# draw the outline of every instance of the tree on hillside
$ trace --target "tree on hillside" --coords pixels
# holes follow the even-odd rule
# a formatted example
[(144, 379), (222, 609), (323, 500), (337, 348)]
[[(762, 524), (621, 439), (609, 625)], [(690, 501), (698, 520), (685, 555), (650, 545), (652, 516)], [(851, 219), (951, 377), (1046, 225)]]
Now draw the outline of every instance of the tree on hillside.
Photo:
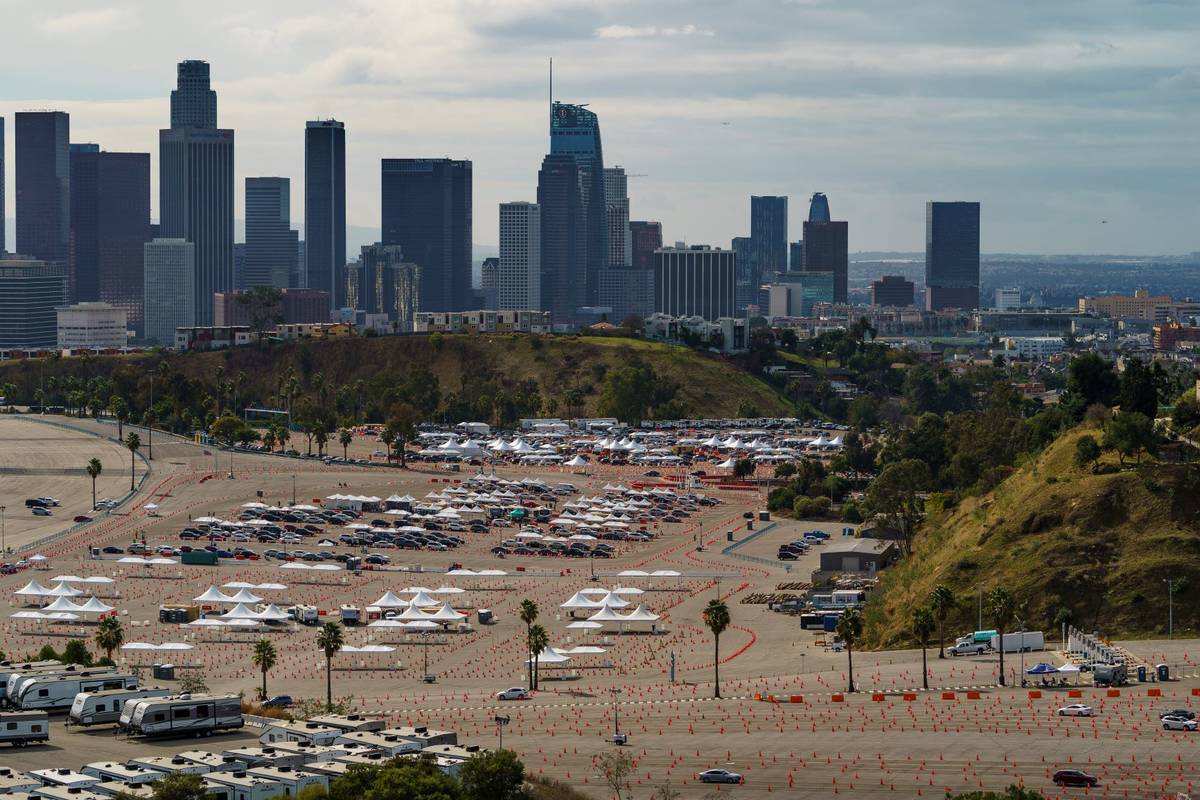
[(720, 689), (719, 669), (720, 659), (719, 640), (721, 636), (731, 623), (731, 616), (727, 605), (719, 599), (713, 598), (707, 605), (702, 613), (704, 622), (714, 637), (714, 698), (721, 698)]
[(124, 440), (124, 444), (131, 454), (131, 477), (130, 492), (134, 491), (135, 487), (136, 455), (141, 446), (140, 438), (137, 433), (131, 431)]
[[(211, 796), (208, 789), (200, 775), (177, 773), (163, 776), (148, 785), (151, 790), (150, 800), (209, 800)], [(130, 793), (118, 793), (114, 796), (122, 800), (132, 800), (136, 796)]]
[(927, 651), (930, 638), (936, 627), (934, 614), (930, 608), (920, 607), (913, 612), (912, 626), (914, 635), (922, 650), (922, 670), (923, 688), (927, 691), (929, 687), (928, 678)]
[(950, 612), (956, 605), (956, 600), (950, 588), (943, 584), (937, 584), (930, 594), (930, 606), (937, 623), (939, 642), (939, 659), (945, 659), (944, 644), (944, 628), (946, 620)]
[(1009, 590), (1003, 587), (996, 587), (989, 592), (986, 598), (986, 605), (989, 616), (992, 620), (995, 627), (1000, 645), (999, 650), (999, 685), (1006, 686), (1006, 679), (1004, 669), (1004, 633), (1010, 629), (1017, 612), (1017, 604), (1014, 596)]
[(282, 310), (283, 295), (281, 290), (272, 286), (256, 286), (237, 294), (237, 304), (247, 311), (251, 329), (261, 341), (267, 331), (284, 321)]
[(1138, 359), (1130, 358), (1125, 361), (1125, 367), (1121, 375), (1117, 400), (1122, 413), (1138, 412), (1153, 420), (1157, 415), (1158, 405), (1158, 391), (1153, 370)]
[(866, 494), (867, 505), (871, 512), (880, 515), (901, 533), (904, 553), (911, 556), (913, 540), (917, 527), (924, 515), (924, 498), (922, 493), (932, 488), (932, 476), (925, 462), (914, 459), (907, 459), (886, 465), (869, 487)]
[(854, 646), (861, 638), (864, 626), (864, 622), (861, 613), (858, 609), (851, 609), (842, 614), (834, 631), (844, 644), (848, 661), (848, 692), (852, 693), (856, 691), (854, 680), (853, 663), (852, 655)]
[(1096, 403), (1111, 407), (1115, 403), (1120, 387), (1120, 381), (1113, 368), (1113, 364), (1096, 353), (1089, 353), (1073, 358), (1068, 368), (1067, 390), (1068, 398), (1072, 405), (1078, 409), (1078, 416), (1089, 406)]
[(332, 658), (342, 647), (344, 643), (344, 635), (342, 627), (338, 622), (325, 622), (318, 635), (317, 646), (324, 654), (326, 661), (327, 693), (326, 705), (328, 710), (333, 708), (331, 681), (332, 665)]
[(102, 472), (102, 464), (100, 460), (96, 458), (92, 458), (88, 462), (85, 468), (87, 475), (91, 478), (93, 501), (92, 508), (96, 509), (96, 481)]
[(528, 685), (531, 691), (533, 687), (533, 660), (534, 652), (532, 648), (532, 627), (540, 613), (536, 602), (528, 598), (521, 601), (519, 609), (519, 618), (527, 627), (526, 649), (528, 658)]
[(261, 699), (266, 700), (268, 696), (267, 689), (267, 674), (275, 665), (277, 661), (277, 651), (273, 642), (269, 639), (264, 638), (255, 643), (252, 657), (253, 663), (260, 669), (262, 678), (261, 693)]
[(87, 649), (83, 641), (78, 639), (72, 639), (67, 642), (62, 653), (62, 659), (64, 663), (85, 666), (91, 666), (93, 662), (92, 655)]
[(1140, 412), (1122, 412), (1108, 421), (1106, 425), (1103, 440), (1104, 446), (1117, 452), (1122, 467), (1126, 456), (1134, 456), (1140, 465), (1142, 450), (1154, 454), (1157, 450), (1158, 437), (1154, 429), (1153, 420)]
[(1093, 435), (1084, 435), (1077, 440), (1074, 457), (1074, 463), (1080, 468), (1090, 467), (1093, 473), (1097, 472), (1098, 463), (1103, 451)]

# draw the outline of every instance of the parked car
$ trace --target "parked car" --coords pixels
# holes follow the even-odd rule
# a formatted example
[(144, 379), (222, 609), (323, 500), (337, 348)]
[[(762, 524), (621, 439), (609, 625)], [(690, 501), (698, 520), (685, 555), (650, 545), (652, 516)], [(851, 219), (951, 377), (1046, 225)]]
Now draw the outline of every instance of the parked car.
[(36, 516), (47, 517), (52, 516), (52, 512), (48, 509), (44, 507), (38, 506), (32, 507), (32, 514)]
[(1194, 720), (1196, 717), (1195, 713), (1187, 709), (1179, 708), (1181, 709), (1176, 709), (1164, 710), (1159, 712), (1160, 719), (1168, 716), (1181, 717), (1188, 720)]
[(526, 689), (519, 687), (513, 687), (505, 690), (501, 691), (496, 694), (496, 699), (501, 701), (514, 700), (524, 700), (529, 698), (529, 694)]
[(101, 552), (105, 554), (115, 555), (119, 555), (124, 553), (123, 549), (119, 547), (110, 545), (103, 547)]
[(1160, 721), (1164, 730), (1185, 731), (1195, 731), (1197, 728), (1197, 721), (1180, 716), (1169, 715), (1161, 718)]
[(1073, 769), (1063, 769), (1056, 771), (1053, 775), (1052, 780), (1056, 785), (1061, 786), (1093, 787), (1097, 785), (1098, 779), (1094, 776), (1081, 770)]
[(293, 698), (289, 695), (278, 695), (270, 698), (262, 703), (262, 708), (275, 708), (286, 709), (294, 706)]
[(1078, 704), (1072, 704), (1059, 708), (1057, 712), (1058, 716), (1075, 716), (1090, 717), (1094, 715), (1094, 709), (1088, 705), (1076, 703)]
[(74, 516), (73, 521), (77, 523), (91, 522), (93, 518), (87, 515), (82, 514)]
[(703, 783), (711, 783), (740, 784), (744, 782), (743, 776), (738, 773), (723, 769), (716, 768), (704, 771), (698, 774), (699, 781)]

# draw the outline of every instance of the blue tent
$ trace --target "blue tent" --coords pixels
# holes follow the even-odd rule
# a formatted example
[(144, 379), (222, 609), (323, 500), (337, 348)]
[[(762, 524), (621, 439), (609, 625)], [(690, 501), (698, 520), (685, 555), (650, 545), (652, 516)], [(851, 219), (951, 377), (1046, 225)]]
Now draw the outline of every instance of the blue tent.
[(1057, 668), (1043, 662), (1041, 662), (1026, 671), (1026, 674), (1033, 675), (1038, 675), (1053, 674), (1058, 672)]

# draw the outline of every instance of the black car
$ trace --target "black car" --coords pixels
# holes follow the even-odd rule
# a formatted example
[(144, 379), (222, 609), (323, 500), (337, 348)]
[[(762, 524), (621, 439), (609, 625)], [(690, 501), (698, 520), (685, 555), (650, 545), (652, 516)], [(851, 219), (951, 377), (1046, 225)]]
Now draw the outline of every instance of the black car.
[(122, 554), (125, 552), (122, 548), (115, 546), (106, 546), (102, 548), (101, 552), (105, 554), (109, 554), (114, 555)]
[(1073, 769), (1063, 769), (1055, 772), (1052, 779), (1055, 784), (1059, 786), (1093, 787), (1097, 785), (1098, 779), (1094, 776), (1081, 770)]

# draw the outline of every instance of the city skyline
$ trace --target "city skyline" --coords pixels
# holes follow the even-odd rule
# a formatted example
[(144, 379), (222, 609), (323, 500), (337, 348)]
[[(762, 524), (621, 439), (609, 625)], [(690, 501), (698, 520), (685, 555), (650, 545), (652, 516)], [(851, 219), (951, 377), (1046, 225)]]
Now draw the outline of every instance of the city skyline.
[[(850, 250), (921, 250), (925, 201), (978, 199), (989, 209), (982, 245), (984, 252), (1178, 253), (1194, 251), (1189, 111), (1200, 71), (1190, 47), (1196, 22), (1169, 3), (1121, 4), (1100, 15), (1072, 5), (1045, 11), (993, 8), (958, 11), (923, 3), (900, 14), (869, 15), (864, 4), (837, 7), (814, 1), (765, 4), (736, 17), (711, 4), (516, 4), (484, 8), (449, 2), (415, 16), (381, 3), (362, 2), (351, 15), (308, 4), (161, 10), (139, 3), (81, 11), (8, 9), (6, 18), (28, 30), (0, 58), (10, 78), (0, 109), (5, 117), (25, 108), (60, 108), (72, 115), (72, 137), (116, 151), (155, 152), (154, 137), (167, 115), (176, 62), (194, 58), (210, 62), (213, 86), (221, 98), (221, 125), (238, 131), (237, 184), (253, 174), (303, 178), (303, 121), (331, 116), (347, 121), (347, 224), (375, 228), (379, 159), (449, 154), (475, 163), (477, 243), (496, 245), (497, 203), (535, 195), (537, 164), (546, 151), (546, 59), (556, 53), (555, 99), (589, 104), (604, 120), (606, 159), (642, 176), (629, 183), (635, 219), (662, 219), (666, 238), (721, 244), (744, 234), (745, 202), (751, 194), (790, 196), (789, 229), (799, 230), (812, 191), (829, 193), (839, 219), (873, 221), (851, 228)], [(429, 41), (400, 59), (387, 58), (386, 27), (401, 18)], [(194, 34), (186, 53), (154, 32), (170, 20)], [(28, 55), (55, 42), (63, 58), (50, 65)], [(135, 45), (143, 55), (135, 67), (107, 56)], [(293, 191), (292, 219), (303, 219), (302, 196)], [(482, 110), (491, 125), (462, 125)], [(103, 32), (102, 46), (79, 38)], [(235, 216), (245, 218), (240, 195)]]

